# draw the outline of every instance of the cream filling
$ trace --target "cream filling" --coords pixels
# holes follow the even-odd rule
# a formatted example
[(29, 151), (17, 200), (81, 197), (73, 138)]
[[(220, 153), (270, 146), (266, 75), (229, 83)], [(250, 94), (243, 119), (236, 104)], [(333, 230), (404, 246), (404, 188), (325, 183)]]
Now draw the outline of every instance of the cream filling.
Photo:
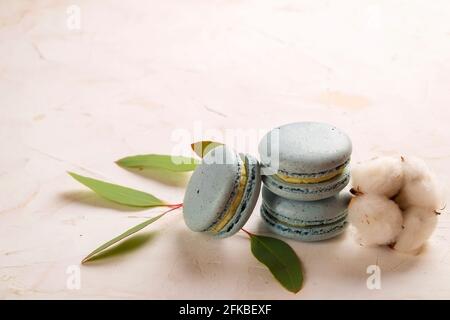
[(330, 180), (339, 175), (342, 174), (345, 168), (345, 165), (341, 166), (337, 170), (324, 175), (318, 177), (304, 178), (300, 178), (292, 177), (278, 173), (277, 177), (286, 182), (296, 184), (304, 184), (317, 183), (326, 181)]
[(218, 233), (231, 221), (235, 214), (243, 198), (248, 179), (246, 167), (245, 168), (245, 161), (241, 167), (241, 168), (239, 185), (237, 191), (231, 204), (226, 211), (222, 218), (215, 225), (211, 227), (208, 231), (214, 233)]

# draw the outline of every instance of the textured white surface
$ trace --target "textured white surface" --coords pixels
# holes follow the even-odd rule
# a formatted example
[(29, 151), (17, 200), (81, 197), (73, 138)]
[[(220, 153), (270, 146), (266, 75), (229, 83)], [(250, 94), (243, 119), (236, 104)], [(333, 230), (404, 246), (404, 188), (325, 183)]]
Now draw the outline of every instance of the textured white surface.
[[(249, 243), (242, 233), (225, 240), (215, 240), (187, 231), (180, 214), (172, 213), (142, 233), (138, 239), (145, 244), (126, 254), (111, 257), (81, 268), (81, 289), (69, 290), (66, 285), (68, 265), (77, 265), (83, 256), (106, 240), (161, 210), (142, 212), (131, 211), (99, 199), (69, 177), (64, 171), (70, 170), (149, 191), (170, 201), (179, 202), (183, 196), (183, 184), (167, 177), (175, 186), (121, 169), (112, 161), (127, 155), (152, 152), (169, 153), (179, 141), (172, 139), (173, 130), (183, 128), (190, 131), (199, 123), (206, 129), (268, 129), (291, 121), (312, 120), (329, 122), (345, 130), (353, 139), (355, 161), (397, 152), (422, 157), (444, 183), (450, 180), (450, 131), (448, 127), (450, 111), (450, 6), (448, 1), (237, 1), (110, 1), (4, 1), (0, 6), (0, 298), (279, 298), (284, 299), (335, 298), (450, 298), (450, 221), (448, 212), (441, 215), (437, 230), (420, 256), (406, 256), (384, 248), (362, 249), (348, 233), (339, 238), (323, 243), (290, 243), (302, 259), (306, 278), (303, 291), (296, 295), (285, 292), (250, 254)], [(368, 290), (366, 267), (376, 263), (381, 267), (382, 290)], [(81, 30), (70, 30), (66, 24), (70, 4), (81, 8)], [(246, 228), (252, 231), (264, 231), (259, 225), (258, 206)]]

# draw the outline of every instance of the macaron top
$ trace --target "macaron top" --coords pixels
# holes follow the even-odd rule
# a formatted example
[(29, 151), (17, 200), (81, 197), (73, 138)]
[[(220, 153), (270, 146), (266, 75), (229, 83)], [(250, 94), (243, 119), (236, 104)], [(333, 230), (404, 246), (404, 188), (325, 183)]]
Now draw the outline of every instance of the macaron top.
[[(262, 164), (271, 168), (278, 173), (286, 176), (303, 178), (304, 177), (325, 176), (343, 168), (349, 161), (352, 150), (352, 146), (350, 138), (342, 131), (334, 126), (328, 124), (315, 122), (298, 122), (281, 126), (273, 130), (264, 136), (259, 145), (259, 151), (261, 158)], [(274, 160), (278, 154), (278, 163)]]
[(239, 226), (246, 221), (253, 210), (260, 187), (259, 167), (257, 161), (238, 154), (226, 146), (218, 146), (205, 155), (202, 162), (193, 173), (186, 190), (183, 205), (183, 210), (185, 223), (191, 230), (199, 232), (207, 232), (214, 235), (225, 236), (230, 235), (236, 231), (235, 225)]

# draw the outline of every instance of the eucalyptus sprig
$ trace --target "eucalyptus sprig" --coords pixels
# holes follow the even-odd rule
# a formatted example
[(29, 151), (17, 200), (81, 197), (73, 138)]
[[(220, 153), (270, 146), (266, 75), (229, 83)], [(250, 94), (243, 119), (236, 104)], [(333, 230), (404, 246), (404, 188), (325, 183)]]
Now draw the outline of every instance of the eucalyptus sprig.
[(138, 155), (126, 157), (118, 160), (115, 162), (120, 166), (126, 168), (137, 168), (141, 169), (148, 168), (163, 169), (175, 172), (186, 172), (195, 170), (196, 167), (199, 162), (198, 160), (193, 158), (180, 156), (176, 156), (156, 154), (147, 154), (145, 155)]
[(206, 140), (208, 141), (199, 141), (191, 144), (191, 148), (194, 152), (196, 154), (201, 158), (202, 158), (210, 151), (216, 147), (219, 146), (223, 145), (222, 143)]
[(300, 261), (294, 250), (286, 243), (284, 241), (271, 237), (256, 235), (244, 229), (241, 229), (250, 237), (251, 243), (251, 250), (256, 259), (268, 267), (268, 268), (279, 283), (289, 291), (296, 293), (301, 289), (303, 281), (302, 269)]
[(83, 264), (91, 260), (98, 254), (111, 246), (124, 239), (141, 230), (159, 219), (166, 214), (182, 206), (175, 206), (161, 214), (158, 215), (135, 226), (129, 229), (123, 233), (102, 245), (93, 251), (89, 254), (82, 260), (82, 264)]
[(95, 192), (99, 195), (111, 201), (124, 205), (136, 207), (142, 207), (146, 208), (162, 206), (169, 206), (168, 203), (148, 193), (134, 189), (87, 177), (72, 172), (68, 172), (73, 178)]
[[(183, 203), (171, 204), (148, 193), (130, 188), (69, 172), (73, 178), (106, 199), (124, 205), (143, 208), (166, 207), (170, 209), (131, 228), (95, 249), (82, 260), (82, 265), (92, 260), (100, 253), (126, 238), (145, 228), (168, 213), (182, 207)], [(242, 229), (250, 238), (251, 251), (257, 260), (266, 265), (277, 281), (285, 288), (291, 292), (296, 293), (301, 289), (303, 281), (302, 269), (300, 261), (294, 250), (284, 241), (270, 237), (257, 235)], [(122, 158), (116, 162), (119, 166), (127, 168), (152, 168), (180, 172), (194, 171), (199, 161), (193, 158), (186, 157), (155, 154), (138, 155)], [(201, 158), (207, 153), (217, 146), (223, 144), (211, 141), (199, 141), (191, 145), (192, 150)]]

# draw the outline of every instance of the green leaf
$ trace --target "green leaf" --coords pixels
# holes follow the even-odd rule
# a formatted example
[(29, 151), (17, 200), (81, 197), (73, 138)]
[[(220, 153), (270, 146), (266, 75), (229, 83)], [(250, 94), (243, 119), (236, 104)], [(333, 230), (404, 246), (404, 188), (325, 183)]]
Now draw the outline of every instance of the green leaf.
[(144, 155), (138, 155), (126, 157), (115, 162), (122, 167), (131, 168), (156, 168), (163, 169), (176, 172), (184, 172), (191, 171), (195, 170), (197, 164), (200, 163), (196, 159), (188, 157), (156, 154), (148, 154)]
[(202, 158), (210, 151), (216, 147), (219, 146), (223, 145), (222, 143), (211, 141), (200, 141), (191, 144), (191, 149), (201, 158)]
[(152, 195), (144, 192), (133, 189), (110, 183), (79, 175), (72, 172), (68, 172), (74, 179), (86, 186), (101, 196), (107, 199), (124, 205), (139, 207), (146, 207), (167, 206), (168, 204)]
[(93, 251), (87, 256), (82, 260), (82, 263), (85, 263), (91, 260), (95, 256), (109, 247), (129, 236), (141, 230), (156, 221), (164, 215), (166, 213), (162, 213), (162, 214), (141, 223), (131, 228), (120, 235), (102, 245)]
[(281, 285), (291, 292), (296, 293), (301, 289), (303, 278), (300, 261), (298, 257), (291, 247), (286, 243), (278, 239), (270, 237), (249, 234), (251, 241), (251, 250), (254, 256), (262, 263), (268, 267), (268, 268)]

